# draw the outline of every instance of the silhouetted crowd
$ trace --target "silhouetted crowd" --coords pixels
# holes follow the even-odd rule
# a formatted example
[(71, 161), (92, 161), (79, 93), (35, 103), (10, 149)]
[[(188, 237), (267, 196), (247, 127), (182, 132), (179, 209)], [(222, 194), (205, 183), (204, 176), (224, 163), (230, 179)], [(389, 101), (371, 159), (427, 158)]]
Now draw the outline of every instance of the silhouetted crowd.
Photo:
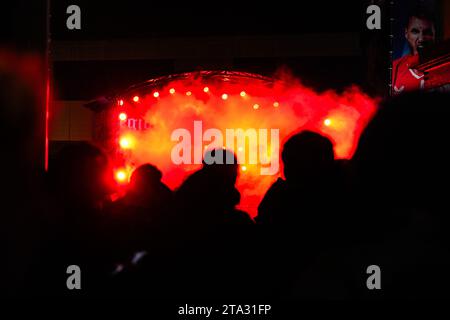
[[(330, 140), (316, 133), (304, 131), (292, 136), (282, 147), (283, 175), (266, 192), (255, 219), (237, 208), (241, 196), (235, 185), (238, 178), (238, 164), (203, 164), (202, 168), (188, 177), (178, 189), (171, 190), (161, 182), (162, 174), (154, 165), (144, 164), (133, 172), (126, 195), (115, 201), (110, 200), (112, 180), (109, 159), (99, 148), (87, 143), (69, 144), (58, 154), (46, 175), (40, 175), (34, 165), (31, 151), (34, 137), (30, 102), (4, 85), (1, 98), (2, 112), (15, 114), (1, 118), (2, 137), (8, 137), (1, 159), (4, 174), (3, 213), (10, 241), (7, 280), (9, 294), (20, 296), (108, 297), (170, 299), (304, 299), (360, 299), (449, 297), (450, 273), (450, 222), (448, 204), (450, 177), (449, 144), (450, 96), (439, 93), (409, 93), (383, 102), (361, 137), (356, 153), (350, 161), (336, 160)], [(67, 290), (68, 265), (78, 265), (81, 270), (81, 290)], [(370, 264), (381, 268), (381, 290), (369, 290), (366, 281)], [(30, 123), (25, 132), (13, 127), (10, 122), (25, 120)], [(212, 150), (210, 156), (227, 158), (228, 151)], [(11, 112), (11, 106), (20, 106)]]

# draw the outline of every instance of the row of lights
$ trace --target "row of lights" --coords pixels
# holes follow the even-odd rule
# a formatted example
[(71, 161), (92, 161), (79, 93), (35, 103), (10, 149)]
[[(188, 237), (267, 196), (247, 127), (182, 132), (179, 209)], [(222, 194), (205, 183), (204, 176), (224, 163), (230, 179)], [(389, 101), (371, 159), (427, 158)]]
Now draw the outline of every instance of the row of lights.
[[(125, 169), (119, 169), (116, 173), (116, 179), (121, 183), (127, 182), (128, 175)], [(132, 148), (132, 140), (126, 137), (122, 137), (119, 141), (119, 144), (122, 149), (128, 149)], [(127, 114), (122, 111), (119, 115), (119, 121), (127, 121)], [(328, 127), (332, 125), (332, 119), (326, 118), (323, 122), (324, 125)], [(228, 100), (229, 96), (226, 92), (220, 97), (224, 100)], [(157, 91), (153, 92), (153, 97), (158, 98), (161, 94)], [(255, 103), (252, 108), (256, 110), (260, 108), (259, 104)], [(240, 94), (241, 97), (246, 97), (247, 93), (245, 91), (241, 91)], [(134, 96), (133, 101), (137, 103), (140, 99), (139, 96)], [(244, 172), (247, 171), (247, 167), (243, 164), (240, 169)], [(124, 105), (124, 102), (121, 98), (118, 102), (119, 107)], [(176, 92), (174, 88), (169, 89), (169, 93), (173, 95)], [(277, 108), (280, 106), (279, 102), (274, 102), (273, 107)], [(206, 93), (210, 92), (209, 87), (204, 87), (203, 90)], [(186, 93), (187, 97), (192, 95), (192, 91), (187, 91)]]
[[(227, 100), (230, 96), (226, 93), (224, 93), (220, 96), (223, 100)], [(140, 101), (140, 97), (136, 95), (131, 99), (136, 103)], [(156, 90), (153, 94), (153, 97), (156, 98), (160, 97), (160, 93)], [(119, 106), (123, 106), (124, 105), (124, 101), (125, 100), (121, 99), (117, 101)], [(172, 89), (169, 89), (169, 93), (172, 95), (175, 94), (176, 90), (174, 88), (170, 88)], [(247, 95), (246, 91), (241, 91), (240, 94), (241, 97), (246, 97)], [(204, 87), (203, 90), (206, 93), (210, 92), (210, 91), (209, 87)], [(280, 106), (279, 102), (274, 102), (273, 105), (276, 108)], [(256, 109), (254, 110), (259, 109), (259, 105), (254, 103), (253, 108)], [(190, 91), (185, 92), (186, 96), (191, 96), (192, 92)]]

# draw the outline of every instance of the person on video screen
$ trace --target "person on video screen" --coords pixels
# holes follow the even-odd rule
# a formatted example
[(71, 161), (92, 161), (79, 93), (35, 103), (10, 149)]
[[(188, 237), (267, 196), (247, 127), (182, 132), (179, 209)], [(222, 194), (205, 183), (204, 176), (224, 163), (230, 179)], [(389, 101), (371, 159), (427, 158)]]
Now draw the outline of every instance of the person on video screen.
[(400, 58), (396, 59), (393, 63), (393, 93), (398, 94), (404, 91), (410, 91), (424, 88), (424, 74), (414, 68), (419, 62), (419, 55), (421, 50), (435, 42), (435, 25), (433, 17), (428, 13), (416, 11), (410, 15), (405, 30), (405, 37), (410, 49), (410, 53)]

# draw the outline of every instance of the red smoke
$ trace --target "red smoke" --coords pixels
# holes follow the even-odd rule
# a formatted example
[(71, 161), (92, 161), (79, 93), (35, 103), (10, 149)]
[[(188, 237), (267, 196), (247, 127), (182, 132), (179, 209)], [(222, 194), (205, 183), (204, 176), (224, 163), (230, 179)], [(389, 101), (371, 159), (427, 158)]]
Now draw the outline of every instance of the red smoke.
[[(171, 159), (171, 151), (178, 141), (171, 141), (171, 135), (174, 130), (181, 128), (187, 129), (194, 140), (193, 121), (202, 121), (203, 131), (210, 128), (220, 129), (225, 137), (225, 129), (232, 129), (279, 129), (280, 149), (288, 137), (305, 129), (315, 131), (328, 137), (332, 140), (337, 158), (349, 158), (353, 155), (359, 136), (375, 111), (377, 101), (364, 94), (356, 87), (352, 87), (340, 94), (330, 91), (319, 93), (302, 85), (299, 81), (285, 75), (278, 80), (258, 78), (242, 74), (231, 73), (217, 77), (206, 77), (199, 74), (192, 74), (186, 78), (168, 81), (161, 85), (157, 83), (136, 90), (118, 98), (115, 108), (113, 121), (121, 123), (116, 142), (120, 155), (116, 171), (123, 170), (128, 176), (135, 167), (148, 162), (157, 166), (163, 173), (163, 181), (173, 189), (177, 188), (189, 173), (199, 168), (199, 165), (175, 165)], [(238, 188), (241, 193), (241, 207), (255, 217), (258, 203), (271, 184), (281, 175), (282, 165), (277, 175), (267, 176), (260, 175), (259, 165), (242, 164), (238, 181)], [(233, 150), (237, 154), (243, 151)], [(203, 148), (208, 147), (205, 141)]]

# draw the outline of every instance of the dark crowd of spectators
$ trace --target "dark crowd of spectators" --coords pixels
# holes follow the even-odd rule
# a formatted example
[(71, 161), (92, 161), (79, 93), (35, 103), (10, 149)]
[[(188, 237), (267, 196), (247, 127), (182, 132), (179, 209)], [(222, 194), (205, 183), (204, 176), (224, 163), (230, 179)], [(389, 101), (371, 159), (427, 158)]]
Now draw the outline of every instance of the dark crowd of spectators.
[[(304, 131), (292, 136), (282, 147), (283, 175), (267, 191), (259, 206), (256, 219), (236, 208), (241, 196), (235, 185), (238, 178), (238, 164), (203, 164), (202, 168), (188, 177), (177, 190), (171, 190), (161, 182), (162, 174), (153, 164), (144, 164), (133, 172), (126, 195), (114, 202), (110, 200), (112, 177), (108, 158), (99, 148), (87, 143), (69, 145), (60, 152), (46, 175), (35, 164), (37, 155), (32, 152), (35, 141), (34, 103), (27, 90), (14, 76), (2, 74), (0, 81), (1, 134), (4, 144), (1, 158), (3, 182), (1, 211), (8, 240), (6, 284), (8, 294), (15, 296), (109, 297), (136, 297), (160, 299), (204, 298), (343, 299), (421, 298), (449, 296), (450, 219), (447, 200), (449, 196), (450, 166), (447, 149), (449, 145), (450, 96), (439, 93), (409, 93), (384, 101), (361, 137), (354, 157), (350, 160), (335, 160), (332, 142), (320, 134)], [(381, 271), (381, 290), (369, 290), (366, 282), (369, 265), (378, 265)], [(68, 290), (66, 283), (70, 264), (81, 268), (81, 290)], [(213, 150), (214, 156), (225, 157), (228, 151)]]

